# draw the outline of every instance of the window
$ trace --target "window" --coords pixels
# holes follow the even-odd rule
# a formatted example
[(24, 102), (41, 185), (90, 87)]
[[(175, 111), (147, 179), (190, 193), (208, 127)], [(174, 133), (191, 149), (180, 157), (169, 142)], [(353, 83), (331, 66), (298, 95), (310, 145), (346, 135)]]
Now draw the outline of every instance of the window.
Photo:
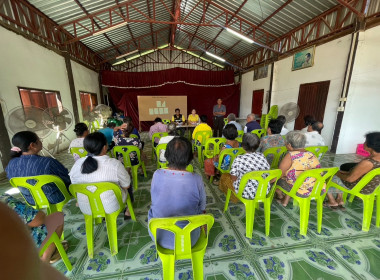
[(27, 107), (32, 106), (37, 107), (43, 109), (54, 108), (58, 108), (60, 112), (63, 109), (59, 91), (54, 91), (37, 89), (33, 89), (21, 87), (17, 87), (19, 91), (21, 100), (23, 107)]
[(82, 110), (83, 117), (86, 117), (90, 111), (91, 112), (98, 104), (97, 99), (97, 94), (93, 93), (84, 92), (80, 92), (80, 98)]

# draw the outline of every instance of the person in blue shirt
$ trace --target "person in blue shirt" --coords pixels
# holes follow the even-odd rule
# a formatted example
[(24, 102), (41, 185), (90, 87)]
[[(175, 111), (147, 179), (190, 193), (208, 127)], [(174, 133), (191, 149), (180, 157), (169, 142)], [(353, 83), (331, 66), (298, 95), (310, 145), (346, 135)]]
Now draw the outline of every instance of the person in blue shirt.
[[(69, 191), (69, 186), (71, 183), (68, 171), (60, 162), (55, 159), (49, 157), (39, 156), (38, 154), (42, 149), (42, 143), (36, 133), (29, 131), (22, 131), (15, 134), (12, 139), (13, 148), (11, 150), (11, 160), (5, 169), (8, 179), (15, 177), (25, 177), (43, 175), (55, 175), (61, 178)], [(43, 185), (42, 190), (50, 203), (55, 204), (64, 200), (64, 196), (59, 190), (57, 186), (53, 183)], [(27, 188), (19, 187), (21, 193), (30, 205), (35, 205), (35, 202), (31, 194)], [(32, 184), (34, 182), (28, 182)]]
[(116, 126), (116, 124), (111, 122), (112, 123), (108, 123), (106, 128), (104, 128), (97, 131), (100, 132), (106, 137), (106, 138), (108, 146), (110, 146), (112, 142), (113, 137), (114, 129)]

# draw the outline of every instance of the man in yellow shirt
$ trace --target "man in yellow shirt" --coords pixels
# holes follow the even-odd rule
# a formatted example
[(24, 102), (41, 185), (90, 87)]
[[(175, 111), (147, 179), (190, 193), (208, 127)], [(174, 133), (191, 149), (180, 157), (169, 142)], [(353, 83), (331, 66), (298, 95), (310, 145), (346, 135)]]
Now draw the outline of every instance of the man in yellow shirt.
[(212, 131), (212, 129), (207, 123), (207, 116), (205, 115), (201, 115), (200, 117), (201, 123), (195, 127), (195, 128), (192, 135), (192, 139), (196, 140), (200, 142), (202, 139), (202, 137), (200, 136), (198, 136), (198, 139), (195, 139), (195, 136), (197, 132), (202, 131)]

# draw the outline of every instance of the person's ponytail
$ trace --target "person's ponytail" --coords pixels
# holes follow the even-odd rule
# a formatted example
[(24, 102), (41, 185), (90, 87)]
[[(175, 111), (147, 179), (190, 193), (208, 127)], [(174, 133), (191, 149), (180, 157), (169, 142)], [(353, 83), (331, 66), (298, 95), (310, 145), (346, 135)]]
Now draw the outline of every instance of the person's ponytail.
[(81, 173), (84, 174), (90, 174), (97, 170), (98, 168), (98, 161), (93, 157), (102, 154), (103, 148), (107, 145), (107, 141), (103, 133), (97, 132), (89, 134), (86, 138), (85, 138), (83, 143), (84, 145), (85, 150), (88, 152), (87, 157), (84, 161), (81, 167)]
[(10, 155), (11, 159), (21, 156), (23, 152), (28, 152), (30, 144), (33, 143), (37, 143), (38, 139), (39, 139), (36, 133), (35, 133), (31, 131), (21, 131), (17, 133), (12, 137), (12, 144), (15, 146), (11, 148)]
[(88, 155), (84, 162), (83, 163), (81, 169), (81, 173), (84, 174), (89, 174), (97, 170), (98, 168), (98, 164), (97, 160), (93, 158), (93, 155)]

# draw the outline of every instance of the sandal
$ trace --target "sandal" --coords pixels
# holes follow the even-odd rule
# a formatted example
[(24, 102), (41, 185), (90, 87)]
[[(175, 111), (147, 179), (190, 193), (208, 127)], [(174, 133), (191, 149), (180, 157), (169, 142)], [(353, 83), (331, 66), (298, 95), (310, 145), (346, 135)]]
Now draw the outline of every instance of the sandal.
[(338, 209), (342, 211), (345, 211), (347, 209), (343, 206), (345, 205), (340, 204), (339, 206), (338, 204)]
[(339, 205), (335, 206), (331, 206), (327, 204), (329, 203), (325, 203), (324, 202), (323, 207), (332, 209), (333, 210), (337, 210), (339, 207)]
[[(57, 248), (55, 248), (55, 250), (50, 259), (50, 263), (52, 264), (60, 260), (61, 258), (61, 256)], [(68, 251), (69, 245), (68, 241), (64, 240), (61, 243), (66, 253)]]

